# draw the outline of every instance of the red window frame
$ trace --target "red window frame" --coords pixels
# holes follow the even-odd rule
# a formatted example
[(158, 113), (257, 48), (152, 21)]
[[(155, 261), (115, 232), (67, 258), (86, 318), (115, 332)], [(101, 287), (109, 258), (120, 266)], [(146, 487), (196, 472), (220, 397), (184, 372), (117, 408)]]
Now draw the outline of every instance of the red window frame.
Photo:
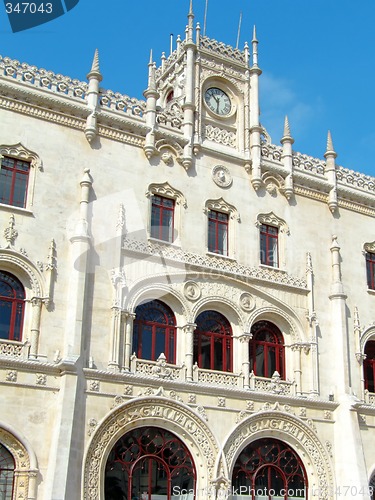
[(367, 252), (366, 255), (366, 264), (367, 276), (368, 288), (372, 290), (375, 290), (375, 253)]
[(161, 301), (154, 300), (138, 305), (135, 311), (136, 316), (134, 321), (133, 330), (133, 348), (138, 358), (156, 361), (162, 352), (165, 355), (168, 363), (175, 363), (176, 357), (176, 322), (175, 317), (171, 309)]
[(232, 329), (230, 323), (221, 313), (214, 311), (203, 311), (196, 319), (196, 329), (194, 333), (194, 349), (193, 358), (200, 368), (227, 372), (231, 372), (233, 368), (232, 351), (232, 345), (233, 341), (232, 334)]
[(371, 340), (366, 343), (364, 353), (366, 357), (363, 363), (363, 368), (365, 389), (372, 393), (375, 393), (375, 340)]
[[(259, 321), (252, 326), (251, 330), (252, 338), (249, 345), (249, 354), (250, 368), (256, 376), (271, 378), (274, 372), (277, 371), (282, 379), (285, 379), (285, 350), (283, 336), (277, 326), (270, 322), (266, 321)], [(257, 364), (257, 357), (259, 361)]]
[(26, 208), (28, 186), (30, 169), (30, 162), (5, 156), (1, 159), (0, 180), (0, 203), (22, 208)]
[(16, 277), (9, 273), (4, 271), (0, 271), (0, 339), (8, 340), (21, 341), (22, 335), (24, 313), (25, 301), (25, 293), (23, 285), (21, 283)]
[(279, 258), (278, 253), (279, 242), (278, 241), (278, 228), (270, 225), (262, 224), (260, 228), (260, 256), (261, 264), (270, 266), (274, 267), (278, 267)]
[(306, 471), (301, 460), (295, 451), (285, 443), (275, 439), (268, 438), (264, 438), (253, 442), (246, 446), (237, 459), (234, 468), (232, 478), (232, 487), (236, 490), (241, 488), (242, 494), (253, 500), (257, 498), (257, 494), (268, 500), (281, 496), (285, 500), (300, 496), (297, 494), (303, 491), (305, 500), (308, 498), (308, 481)]
[(212, 210), (209, 210), (208, 215), (208, 251), (214, 253), (226, 256), (228, 255), (228, 249), (229, 219), (228, 214)]
[[(154, 494), (160, 494), (165, 496), (166, 500), (171, 500), (175, 494), (175, 487), (188, 492), (195, 491), (196, 479), (196, 470), (192, 456), (186, 445), (176, 436), (167, 430), (155, 427), (143, 427), (129, 431), (119, 439), (110, 452), (105, 469), (105, 498), (123, 498), (143, 500), (152, 500)], [(142, 483), (142, 491), (138, 490)]]
[(151, 227), (151, 237), (172, 243), (174, 239), (174, 217), (175, 201), (172, 199), (163, 197), (155, 194), (152, 198)]

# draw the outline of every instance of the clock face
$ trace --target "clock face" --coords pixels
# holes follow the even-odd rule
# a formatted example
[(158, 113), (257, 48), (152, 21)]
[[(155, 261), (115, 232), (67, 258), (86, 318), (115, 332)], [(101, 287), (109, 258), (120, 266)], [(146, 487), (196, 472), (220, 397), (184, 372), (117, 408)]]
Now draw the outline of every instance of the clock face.
[(205, 93), (205, 101), (210, 110), (216, 114), (222, 116), (228, 115), (231, 110), (231, 102), (229, 96), (225, 92), (218, 88), (212, 87), (207, 89)]

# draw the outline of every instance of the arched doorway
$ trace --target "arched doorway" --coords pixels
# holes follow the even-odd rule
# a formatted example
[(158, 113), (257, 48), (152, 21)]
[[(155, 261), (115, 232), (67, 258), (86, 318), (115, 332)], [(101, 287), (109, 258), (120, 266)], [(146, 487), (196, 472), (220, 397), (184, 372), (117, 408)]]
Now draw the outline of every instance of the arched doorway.
[(182, 496), (186, 499), (193, 498), (196, 479), (195, 467), (190, 453), (186, 446), (173, 434), (163, 429), (156, 427), (141, 427), (127, 433), (118, 440), (110, 452), (105, 469), (105, 500), (167, 500), (176, 499)]
[(232, 482), (235, 500), (245, 499), (252, 500), (307, 500), (307, 475), (301, 460), (293, 449), (284, 442), (269, 438), (262, 438), (247, 445), (237, 458), (233, 471)]

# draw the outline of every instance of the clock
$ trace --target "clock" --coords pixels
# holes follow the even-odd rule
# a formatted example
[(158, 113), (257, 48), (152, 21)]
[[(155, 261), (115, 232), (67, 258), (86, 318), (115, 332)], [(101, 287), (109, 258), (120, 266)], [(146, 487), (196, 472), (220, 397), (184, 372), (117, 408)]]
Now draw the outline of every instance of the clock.
[(205, 100), (206, 104), (211, 111), (216, 114), (220, 116), (225, 116), (229, 114), (232, 108), (231, 101), (228, 95), (224, 91), (220, 89), (215, 87), (211, 87), (206, 90), (205, 95)]

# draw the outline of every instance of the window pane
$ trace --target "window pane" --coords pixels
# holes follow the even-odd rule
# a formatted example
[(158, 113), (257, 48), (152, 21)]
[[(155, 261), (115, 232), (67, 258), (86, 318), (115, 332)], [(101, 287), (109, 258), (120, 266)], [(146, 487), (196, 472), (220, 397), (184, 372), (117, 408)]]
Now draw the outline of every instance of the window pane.
[(219, 224), (218, 231), (219, 231), (218, 238), (218, 249), (219, 253), (223, 255), (227, 255), (227, 226), (223, 224)]
[(20, 207), (25, 207), (26, 196), (27, 182), (27, 178), (28, 177), (23, 174), (17, 173), (15, 177), (15, 181), (13, 193), (13, 201), (12, 205)]
[(1, 300), (0, 298), (0, 338), (5, 339), (9, 339), (9, 332), (11, 321), (11, 317), (12, 303), (7, 301)]
[(152, 358), (152, 327), (147, 325), (144, 325), (142, 331), (142, 347), (141, 345), (142, 353), (142, 358), (151, 360)]
[(165, 329), (163, 328), (156, 328), (156, 334), (155, 332), (156, 337), (155, 342), (155, 348), (154, 359), (156, 360), (160, 355), (162, 353), (166, 354), (165, 351), (166, 351), (165, 338)]
[(4, 169), (0, 169), (0, 202), (5, 204), (9, 204), (10, 202), (12, 177), (10, 172)]

